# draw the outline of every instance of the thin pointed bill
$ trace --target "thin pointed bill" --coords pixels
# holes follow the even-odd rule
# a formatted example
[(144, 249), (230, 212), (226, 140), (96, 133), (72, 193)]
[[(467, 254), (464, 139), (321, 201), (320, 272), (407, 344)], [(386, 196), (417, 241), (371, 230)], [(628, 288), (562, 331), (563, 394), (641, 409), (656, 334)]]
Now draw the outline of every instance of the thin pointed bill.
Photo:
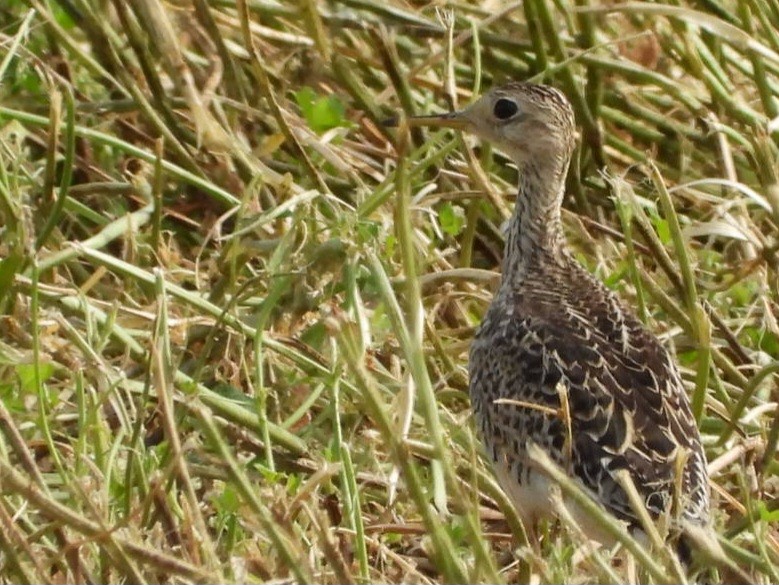
[[(414, 116), (406, 119), (408, 126), (413, 127), (421, 126), (450, 128), (463, 130), (470, 127), (470, 122), (463, 111), (458, 111), (445, 114), (424, 116)], [(397, 127), (400, 123), (400, 119), (394, 118), (384, 122), (384, 126)]]

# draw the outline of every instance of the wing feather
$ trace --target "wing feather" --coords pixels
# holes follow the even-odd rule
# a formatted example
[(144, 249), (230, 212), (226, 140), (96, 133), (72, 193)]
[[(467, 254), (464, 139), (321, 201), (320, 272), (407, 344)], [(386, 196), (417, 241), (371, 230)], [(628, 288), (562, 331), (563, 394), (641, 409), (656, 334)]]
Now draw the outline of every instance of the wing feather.
[[(626, 496), (616, 479), (616, 471), (626, 468), (653, 516), (666, 512), (675, 490), (677, 457), (686, 457), (681, 489), (686, 498), (681, 507), (684, 517), (699, 523), (708, 522), (708, 490), (704, 458), (696, 426), (678, 370), (662, 345), (636, 318), (622, 308), (615, 296), (581, 270), (578, 287), (570, 274), (562, 285), (570, 288), (550, 293), (549, 282), (545, 282), (545, 295), (533, 294), (533, 282), (502, 300), (513, 304), (509, 315), (497, 311), (487, 315), (472, 346), (471, 363), (478, 363), (480, 368), (472, 368), (471, 393), (476, 413), (492, 456), (520, 451), (529, 439), (546, 449), (557, 463), (569, 469), (615, 515), (632, 523), (637, 521)], [(562, 444), (566, 433), (562, 416), (551, 415), (549, 409), (560, 410), (559, 383), (566, 388), (573, 443), (570, 450), (571, 461), (564, 461)], [(509, 399), (509, 403), (495, 404), (494, 398)], [(519, 462), (515, 470), (520, 475), (526, 471)]]

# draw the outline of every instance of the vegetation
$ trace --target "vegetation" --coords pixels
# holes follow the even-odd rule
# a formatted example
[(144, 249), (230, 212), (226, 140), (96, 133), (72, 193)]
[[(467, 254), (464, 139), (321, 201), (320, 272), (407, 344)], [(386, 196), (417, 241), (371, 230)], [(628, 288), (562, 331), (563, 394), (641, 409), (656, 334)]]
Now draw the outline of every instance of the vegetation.
[(595, 0), (426, 4), (394, 0), (178, 0), (5, 0), (0, 7), (0, 543), (0, 574), (5, 582), (555, 582), (625, 581), (633, 564), (643, 582), (671, 582), (680, 577), (667, 550), (647, 551), (627, 538), (623, 552), (590, 549), (570, 524), (543, 527), (531, 547), (485, 462), (470, 419), (467, 392), (467, 347), (499, 277), (503, 223), (511, 212), (516, 174), (502, 154), (451, 132), (398, 132), (380, 123), (395, 112), (430, 113), (465, 104), (484, 88), (508, 79), (532, 79), (560, 86), (573, 102), (581, 131), (564, 217), (570, 241), (582, 263), (625, 298), (676, 355), (683, 369), (711, 466), (714, 526), (724, 553), (756, 583), (779, 582), (777, 443), (779, 436), (779, 4), (774, 0), (615, 3)]

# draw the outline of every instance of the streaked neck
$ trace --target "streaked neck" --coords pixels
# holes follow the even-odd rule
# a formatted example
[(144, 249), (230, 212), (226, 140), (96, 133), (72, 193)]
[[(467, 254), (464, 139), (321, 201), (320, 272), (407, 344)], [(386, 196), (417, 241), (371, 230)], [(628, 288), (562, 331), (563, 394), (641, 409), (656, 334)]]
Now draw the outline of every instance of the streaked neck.
[(566, 256), (564, 249), (565, 244), (561, 221), (561, 209), (568, 163), (564, 167), (552, 170), (534, 165), (526, 165), (520, 169), (519, 185), (514, 214), (511, 219), (506, 240), (503, 264), (503, 283), (509, 286), (521, 282), (530, 272), (550, 264), (562, 264)]

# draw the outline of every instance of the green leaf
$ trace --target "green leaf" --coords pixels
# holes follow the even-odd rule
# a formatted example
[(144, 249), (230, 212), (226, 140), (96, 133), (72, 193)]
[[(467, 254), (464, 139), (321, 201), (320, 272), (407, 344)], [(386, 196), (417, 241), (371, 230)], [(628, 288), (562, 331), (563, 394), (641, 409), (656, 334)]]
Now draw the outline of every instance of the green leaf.
[(397, 242), (397, 238), (393, 235), (389, 234), (386, 238), (385, 243), (385, 248), (386, 258), (390, 258), (394, 255)]
[(668, 222), (664, 219), (660, 218), (655, 218), (653, 221), (656, 232), (660, 240), (664, 245), (668, 245), (671, 241), (671, 237), (670, 230)]
[(603, 282), (606, 287), (612, 290), (617, 290), (625, 281), (628, 276), (628, 267), (626, 263), (620, 263), (616, 270), (604, 278)]
[(9, 256), (2, 260), (0, 260), (0, 301), (4, 298), (6, 294), (10, 290), (16, 274), (23, 265), (24, 261), (24, 256), (14, 249)]
[(729, 295), (732, 300), (732, 306), (737, 307), (745, 307), (751, 304), (759, 290), (758, 289), (757, 283), (749, 280), (740, 280), (735, 282), (728, 291)]
[(319, 322), (304, 330), (301, 336), (301, 341), (310, 347), (321, 350), (324, 344), (329, 338), (329, 334), (327, 328), (323, 322)]
[(64, 29), (69, 31), (73, 29), (76, 24), (70, 14), (57, 5), (55, 4), (54, 8), (52, 12), (57, 23)]
[(468, 533), (465, 519), (461, 516), (452, 516), (452, 518), (448, 526), (448, 531), (455, 544), (460, 545), (464, 544)]
[(439, 210), (439, 222), (444, 232), (452, 236), (457, 236), (462, 230), (465, 220), (463, 210), (459, 207), (455, 207), (450, 203), (444, 203)]
[(219, 496), (214, 501), (215, 506), (221, 513), (234, 513), (239, 510), (241, 502), (234, 487), (228, 484), (227, 484)]
[(304, 116), (308, 119), (311, 113), (313, 103), (317, 96), (311, 87), (304, 87), (295, 93), (295, 99)]
[(757, 505), (761, 520), (767, 523), (773, 523), (779, 521), (779, 509), (771, 511), (766, 505), (764, 501), (759, 501)]
[(319, 96), (309, 87), (306, 87), (295, 93), (295, 98), (300, 109), (310, 128), (320, 134), (330, 129), (345, 125), (345, 107), (336, 95), (323, 96)]
[[(38, 391), (35, 382), (35, 364), (20, 364), (16, 366), (16, 372), (24, 392), (33, 392)], [(54, 373), (55, 368), (53, 364), (46, 362), (42, 362), (37, 365), (39, 372), (41, 383), (45, 383)]]
[(286, 490), (289, 495), (293, 495), (297, 493), (302, 483), (302, 479), (300, 475), (296, 474), (292, 474), (287, 477), (286, 484)]
[(23, 396), (18, 390), (18, 387), (14, 384), (0, 384), (0, 401), (2, 401), (6, 408), (13, 411), (26, 412), (25, 404)]
[(246, 405), (254, 406), (254, 399), (246, 394), (240, 389), (232, 385), (225, 383), (216, 383), (212, 389), (216, 393), (225, 398), (227, 398)]
[(360, 241), (367, 242), (371, 242), (379, 237), (380, 233), (380, 225), (378, 222), (367, 220), (361, 220), (356, 225), (357, 234), (360, 236)]

